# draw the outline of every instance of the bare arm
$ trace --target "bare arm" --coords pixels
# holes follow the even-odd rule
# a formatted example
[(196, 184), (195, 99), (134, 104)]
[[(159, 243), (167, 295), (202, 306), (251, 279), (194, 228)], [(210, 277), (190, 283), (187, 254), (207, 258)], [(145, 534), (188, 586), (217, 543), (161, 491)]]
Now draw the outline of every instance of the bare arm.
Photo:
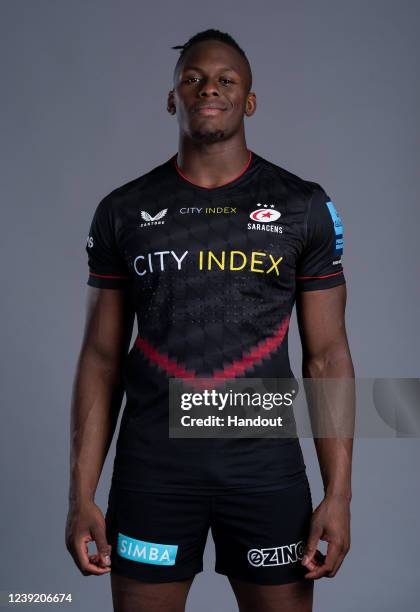
[(73, 387), (71, 411), (69, 514), (66, 532), (66, 542), (69, 550), (83, 573), (103, 573), (88, 560), (84, 545), (87, 540), (95, 539), (98, 549), (105, 547), (104, 525), (94, 503), (95, 492), (103, 466), (116, 426), (124, 392), (121, 374), (121, 365), (130, 343), (134, 317), (134, 313), (130, 311), (124, 291), (88, 287), (87, 313), (83, 341), (77, 364)]
[[(311, 571), (305, 577), (316, 578), (326, 575), (330, 577), (334, 576), (350, 546), (349, 509), (351, 498), (351, 470), (353, 441), (352, 437), (344, 438), (320, 437), (314, 439), (324, 487), (325, 497), (321, 511), (314, 513), (312, 532), (309, 542), (309, 564), (304, 563)], [(302, 342), (303, 356), (302, 373), (305, 378), (333, 378), (354, 379), (354, 370), (349, 349), (345, 325), (346, 284), (328, 289), (300, 292), (296, 305), (299, 329)], [(344, 413), (354, 414), (354, 397), (347, 386), (339, 387), (334, 397), (335, 405)], [(325, 564), (317, 568), (313, 562), (317, 541), (322, 536), (330, 543)]]

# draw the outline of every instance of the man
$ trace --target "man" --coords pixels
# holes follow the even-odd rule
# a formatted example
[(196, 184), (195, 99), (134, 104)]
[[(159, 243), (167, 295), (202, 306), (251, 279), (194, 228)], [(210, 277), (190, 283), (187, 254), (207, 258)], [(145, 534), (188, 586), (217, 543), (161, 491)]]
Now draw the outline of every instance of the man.
[[(244, 116), (251, 117), (257, 108), (250, 67), (244, 52), (228, 34), (209, 29), (194, 36), (181, 49), (166, 109), (179, 120), (179, 151), (161, 165), (111, 192), (98, 205), (92, 221), (86, 248), (89, 255), (89, 303), (85, 334), (75, 379), (72, 406), (70, 504), (66, 530), (66, 545), (83, 575), (110, 573), (114, 605), (119, 612), (182, 612), (194, 575), (203, 570), (202, 557), (209, 528), (216, 544), (216, 571), (229, 577), (240, 611), (305, 612), (312, 609), (314, 579), (335, 575), (349, 547), (352, 440), (315, 439), (326, 495), (314, 512), (299, 439), (247, 438), (174, 439), (168, 435), (168, 394), (170, 378), (221, 380), (245, 377), (292, 378), (287, 349), (288, 324), (295, 299), (303, 350), (303, 376), (310, 378), (352, 378), (354, 374), (344, 324), (346, 292), (342, 264), (342, 227), (333, 203), (320, 184), (304, 180), (249, 150), (245, 142)], [(106, 519), (94, 501), (95, 490), (115, 428), (124, 391), (128, 397), (120, 427)], [(135, 314), (140, 332), (127, 356)], [(326, 557), (316, 549), (320, 538), (329, 542)], [(97, 553), (88, 555), (87, 542), (95, 540)]]

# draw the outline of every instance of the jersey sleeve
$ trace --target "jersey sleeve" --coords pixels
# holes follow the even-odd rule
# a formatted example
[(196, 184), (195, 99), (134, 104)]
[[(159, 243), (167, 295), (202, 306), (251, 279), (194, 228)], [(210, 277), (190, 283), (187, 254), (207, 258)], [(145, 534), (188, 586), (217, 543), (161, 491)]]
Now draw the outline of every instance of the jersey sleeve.
[(118, 249), (115, 231), (115, 222), (113, 216), (110, 199), (104, 198), (97, 206), (92, 219), (87, 240), (85, 249), (88, 255), (88, 261), (89, 273), (87, 284), (93, 287), (112, 289), (125, 289), (129, 279), (128, 269), (125, 261)]
[(320, 185), (316, 184), (309, 203), (306, 219), (305, 238), (305, 245), (297, 265), (296, 276), (296, 287), (298, 291), (306, 291), (330, 288), (345, 283), (342, 260), (344, 242), (343, 235), (344, 231), (342, 222), (333, 202), (328, 195)]

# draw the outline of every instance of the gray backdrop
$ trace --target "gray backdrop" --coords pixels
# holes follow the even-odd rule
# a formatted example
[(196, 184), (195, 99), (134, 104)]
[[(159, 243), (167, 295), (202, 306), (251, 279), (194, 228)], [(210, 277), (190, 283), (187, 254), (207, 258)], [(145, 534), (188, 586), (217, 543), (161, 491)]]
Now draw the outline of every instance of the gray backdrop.
[[(418, 326), (419, 299), (418, 232), (419, 146), (418, 3), (414, 1), (299, 1), (182, 3), (96, 0), (1, 2), (2, 108), (2, 188), (3, 198), (1, 254), (2, 291), (1, 564), (0, 591), (71, 592), (75, 600), (72, 610), (112, 611), (109, 576), (83, 578), (64, 547), (64, 527), (67, 509), (69, 421), (71, 387), (83, 329), (87, 273), (86, 238), (92, 214), (100, 198), (114, 188), (159, 164), (177, 151), (178, 123), (164, 109), (178, 52), (170, 48), (209, 26), (230, 32), (246, 50), (253, 68), (258, 110), (246, 123), (248, 147), (302, 177), (320, 182), (336, 203), (345, 225), (345, 266), (349, 295), (347, 314), (348, 334), (358, 377), (418, 377)], [(419, 440), (364, 440), (355, 441), (352, 513), (352, 548), (336, 577), (316, 582), (315, 610), (390, 612), (414, 609), (420, 572), (418, 507), (420, 502), (418, 482)], [(188, 611), (237, 610), (227, 579), (213, 572), (213, 543), (209, 537), (204, 572), (195, 579), (189, 598)], [(302, 440), (315, 504), (322, 499), (322, 486), (312, 440)], [(294, 318), (290, 341), (294, 373), (300, 376), (300, 346)], [(105, 509), (113, 446), (96, 499)]]

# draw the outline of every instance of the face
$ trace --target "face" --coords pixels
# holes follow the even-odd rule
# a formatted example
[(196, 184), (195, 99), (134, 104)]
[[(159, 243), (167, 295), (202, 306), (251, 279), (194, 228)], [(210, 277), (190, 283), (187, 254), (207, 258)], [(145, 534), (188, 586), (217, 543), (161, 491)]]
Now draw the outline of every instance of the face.
[(251, 116), (255, 111), (256, 106), (255, 93), (249, 92), (250, 76), (247, 63), (236, 49), (218, 41), (204, 41), (194, 45), (185, 55), (174, 75), (174, 88), (168, 95), (168, 111), (172, 114), (176, 113), (180, 129), (186, 136), (197, 141), (209, 143), (227, 139), (243, 129), (244, 115)]

